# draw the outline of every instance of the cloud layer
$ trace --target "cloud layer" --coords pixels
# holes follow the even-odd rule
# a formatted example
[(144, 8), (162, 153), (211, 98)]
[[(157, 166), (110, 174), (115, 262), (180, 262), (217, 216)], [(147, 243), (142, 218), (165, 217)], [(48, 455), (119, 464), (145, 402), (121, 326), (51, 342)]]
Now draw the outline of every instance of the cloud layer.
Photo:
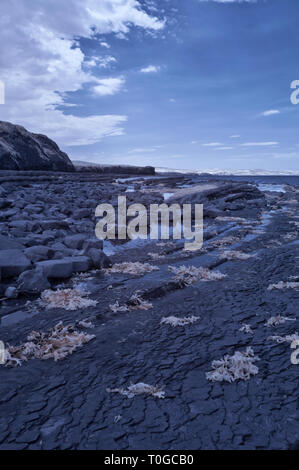
[[(119, 135), (123, 132), (122, 126), (127, 116), (117, 115), (97, 115), (86, 117), (80, 117), (69, 113), (72, 108), (70, 104), (68, 114), (64, 114), (61, 108), (65, 104), (66, 94), (85, 88), (95, 95), (101, 96), (117, 94), (124, 85), (124, 77), (99, 79), (92, 74), (92, 66), (97, 65), (105, 69), (116, 60), (109, 54), (109, 59), (93, 58), (94, 63), (87, 61), (76, 39), (80, 37), (92, 38), (96, 34), (120, 33), (126, 34), (132, 26), (156, 31), (163, 28), (164, 22), (144, 12), (137, 0), (77, 0), (69, 0), (65, 2), (58, 0), (51, 0), (44, 2), (33, 0), (29, 4), (28, 0), (11, 0), (1, 5), (0, 29), (0, 41), (3, 46), (0, 58), (0, 78), (6, 85), (6, 104), (0, 108), (0, 119), (9, 121), (23, 125), (31, 131), (45, 133), (63, 146), (92, 144), (106, 136)], [(104, 40), (102, 44), (103, 50), (110, 47)]]

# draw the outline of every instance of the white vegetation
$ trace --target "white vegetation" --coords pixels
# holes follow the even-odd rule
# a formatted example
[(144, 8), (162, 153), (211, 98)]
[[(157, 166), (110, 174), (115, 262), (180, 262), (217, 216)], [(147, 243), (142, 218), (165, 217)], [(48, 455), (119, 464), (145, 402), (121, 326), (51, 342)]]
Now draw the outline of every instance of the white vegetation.
[(120, 305), (118, 301), (115, 302), (115, 304), (109, 305), (110, 310), (114, 313), (118, 313), (119, 312), (123, 313), (134, 310), (148, 310), (152, 308), (152, 304), (148, 302), (143, 299), (142, 298), (139, 291), (136, 292), (136, 293), (131, 296), (128, 303), (124, 305)]
[(80, 321), (79, 320), (78, 325), (82, 327), (82, 328), (91, 329), (95, 328), (95, 325), (88, 319), (84, 319)]
[(221, 259), (234, 260), (246, 260), (256, 255), (249, 254), (239, 251), (224, 251), (220, 256)]
[(292, 282), (286, 281), (288, 282), (281, 281), (276, 284), (273, 284), (269, 285), (268, 290), (275, 290), (275, 289), (279, 290), (292, 288), (298, 290), (299, 288), (299, 282)]
[(235, 222), (241, 224), (246, 224), (250, 222), (250, 221), (244, 218), (228, 216), (219, 216), (214, 220), (217, 222)]
[(45, 305), (47, 309), (61, 308), (72, 311), (79, 309), (90, 307), (95, 307), (99, 303), (95, 300), (92, 300), (87, 297), (89, 293), (78, 289), (63, 289), (58, 291), (48, 290), (44, 291), (41, 295), (41, 300), (43, 305)]
[(158, 253), (148, 253), (148, 256), (153, 260), (157, 260), (165, 258), (165, 256)]
[(200, 317), (193, 316), (180, 318), (174, 316), (171, 316), (167, 317), (163, 317), (160, 323), (162, 325), (164, 324), (169, 325), (173, 327), (191, 325), (189, 324), (193, 324), (199, 320), (200, 320)]
[(115, 264), (112, 268), (107, 269), (107, 272), (113, 273), (117, 273), (128, 274), (136, 276), (142, 276), (148, 273), (159, 270), (159, 268), (148, 263), (132, 262), (124, 262), (119, 264)]
[(114, 313), (118, 313), (119, 312), (124, 313), (129, 311), (129, 309), (127, 305), (120, 305), (118, 301), (117, 300), (114, 304), (110, 304), (109, 306), (110, 310)]
[(223, 382), (221, 381), (230, 382), (234, 382), (238, 380), (248, 380), (252, 375), (256, 375), (259, 371), (258, 367), (254, 365), (254, 362), (258, 361), (259, 357), (255, 356), (252, 348), (248, 347), (245, 352), (241, 352), (237, 351), (233, 356), (226, 355), (223, 359), (213, 361), (212, 366), (213, 370), (206, 373), (207, 380)]
[(153, 386), (141, 382), (139, 383), (130, 385), (126, 389), (124, 388), (118, 388), (112, 389), (108, 388), (107, 391), (109, 393), (119, 393), (129, 398), (133, 398), (136, 396), (145, 394), (146, 395), (153, 396), (153, 397), (162, 399), (165, 398), (165, 392), (161, 389), (157, 387)]
[(296, 319), (292, 318), (285, 317), (278, 315), (279, 316), (274, 316), (267, 320), (267, 322), (263, 325), (269, 327), (274, 327), (278, 325), (283, 324), (287, 321), (296, 321)]
[(40, 359), (45, 360), (50, 359), (54, 359), (54, 361), (62, 360), (74, 352), (74, 351), (95, 338), (95, 336), (80, 332), (75, 329), (73, 325), (64, 326), (62, 322), (60, 322), (47, 332), (40, 332), (32, 331), (27, 338), (27, 342), (18, 346), (9, 346), (5, 351), (5, 366), (15, 366), (32, 359)]
[(247, 324), (243, 324), (241, 328), (240, 327), (239, 331), (242, 332), (249, 334), (254, 334), (253, 329), (252, 331), (251, 325)]
[(148, 310), (152, 308), (153, 307), (152, 303), (150, 303), (142, 299), (140, 292), (137, 291), (136, 293), (132, 295), (129, 301), (129, 308), (132, 310)]
[(231, 236), (226, 237), (220, 238), (219, 239), (209, 242), (209, 246), (210, 245), (221, 248), (222, 247), (224, 247), (228, 245), (231, 245), (240, 241), (240, 238)]
[(209, 281), (220, 280), (226, 277), (226, 275), (221, 273), (218, 271), (212, 271), (208, 269), (202, 267), (186, 266), (182, 266), (178, 267), (168, 266), (169, 271), (173, 272), (175, 275), (174, 279), (180, 283), (185, 286), (191, 285), (197, 282), (202, 281)]
[(272, 336), (268, 337), (268, 340), (274, 341), (280, 344), (284, 343), (286, 342), (291, 343), (294, 341), (295, 341), (299, 340), (299, 335), (297, 331), (295, 334), (289, 335), (283, 336), (285, 337), (279, 336)]

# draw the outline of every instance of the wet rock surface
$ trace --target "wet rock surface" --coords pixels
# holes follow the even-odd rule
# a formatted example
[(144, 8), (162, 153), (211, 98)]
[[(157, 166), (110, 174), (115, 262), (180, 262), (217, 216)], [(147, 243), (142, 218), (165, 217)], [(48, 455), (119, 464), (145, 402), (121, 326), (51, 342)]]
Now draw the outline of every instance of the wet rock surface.
[[(21, 345), (31, 331), (46, 332), (58, 323), (77, 325), (80, 330), (95, 335), (94, 339), (61, 361), (33, 359), (17, 367), (0, 367), (0, 449), (292, 449), (299, 440), (298, 425), (298, 366), (291, 363), (290, 343), (277, 343), (267, 339), (272, 335), (291, 335), (298, 331), (298, 291), (293, 288), (268, 290), (269, 285), (291, 280), (298, 276), (295, 260), (298, 236), (298, 188), (288, 186), (285, 193), (260, 192), (254, 184), (217, 180), (209, 181), (213, 188), (207, 189), (200, 177), (166, 177), (119, 181), (114, 177), (90, 172), (52, 178), (50, 174), (37, 177), (22, 175), (19, 181), (14, 175), (0, 186), (5, 202), (1, 207), (0, 236), (1, 283), (0, 338), (6, 345)], [(116, 204), (118, 195), (129, 195), (128, 201), (148, 203), (163, 201), (163, 193), (174, 193), (169, 201), (204, 203), (204, 244), (200, 252), (185, 252), (183, 241), (143, 240), (101, 243), (94, 235), (96, 219), (93, 215), (97, 204), (109, 202)], [(247, 381), (239, 380), (233, 383), (208, 381), (206, 375), (213, 361), (251, 347), (258, 358), (258, 373)], [(47, 309), (40, 301), (40, 294), (49, 286), (53, 289), (83, 289), (97, 304), (69, 311), (62, 308)], [(182, 266), (215, 270), (226, 276), (219, 280), (198, 281), (188, 285), (178, 281), (168, 267), (176, 268)], [(119, 393), (108, 393), (107, 389), (124, 388), (141, 382), (162, 388), (166, 398), (141, 395), (130, 398)], [(148, 263), (160, 269), (142, 275), (114, 272), (108, 266), (128, 262)], [(195, 323), (175, 327), (161, 323), (162, 317), (198, 317)], [(270, 317), (279, 315), (297, 319), (272, 327), (264, 326)], [(227, 250), (252, 255), (245, 259), (222, 257)], [(136, 300), (136, 294), (153, 307), (143, 310)], [(191, 197), (181, 193), (186, 185), (195, 188)], [(18, 297), (5, 297), (8, 288), (16, 289)], [(123, 311), (111, 311), (111, 305), (126, 306)], [(241, 331), (243, 324), (250, 325), (252, 333)], [(13, 256), (6, 255), (12, 249)]]

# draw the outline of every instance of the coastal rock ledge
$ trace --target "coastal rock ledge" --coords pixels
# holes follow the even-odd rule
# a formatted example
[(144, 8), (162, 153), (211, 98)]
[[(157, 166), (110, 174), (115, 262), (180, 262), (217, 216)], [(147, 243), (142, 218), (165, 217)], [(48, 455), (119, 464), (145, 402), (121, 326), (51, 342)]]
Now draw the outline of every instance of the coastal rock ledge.
[(74, 167), (67, 154), (61, 151), (56, 143), (44, 135), (31, 133), (21, 126), (12, 124), (8, 122), (0, 121), (0, 170), (30, 170), (59, 171), (63, 172), (74, 171)]

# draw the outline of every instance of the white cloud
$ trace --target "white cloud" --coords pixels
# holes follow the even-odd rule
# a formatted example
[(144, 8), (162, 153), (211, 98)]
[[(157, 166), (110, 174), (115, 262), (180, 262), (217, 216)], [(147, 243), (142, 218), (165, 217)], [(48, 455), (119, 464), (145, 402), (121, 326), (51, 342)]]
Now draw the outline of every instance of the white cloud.
[(243, 147), (260, 147), (271, 146), (275, 146), (279, 144), (279, 142), (274, 142), (270, 141), (268, 142), (251, 142), (242, 144)]
[(101, 46), (106, 48), (109, 49), (111, 47), (107, 42), (103, 41), (101, 41), (100, 44)]
[(140, 153), (149, 153), (154, 152), (156, 151), (158, 147), (154, 147), (156, 148), (137, 148), (133, 149), (128, 152), (129, 154)]
[(124, 77), (119, 77), (121, 78), (109, 78), (101, 79), (97, 80), (97, 85), (93, 87), (94, 93), (100, 96), (110, 95), (113, 95), (119, 92), (122, 88), (125, 82)]
[(257, 3), (258, 0), (198, 0), (201, 2), (210, 2), (208, 1), (219, 3)]
[(143, 73), (156, 73), (160, 71), (161, 69), (161, 67), (159, 66), (150, 65), (146, 67), (141, 69), (140, 72)]
[(234, 134), (236, 135), (231, 135), (230, 138), (235, 139), (242, 137), (238, 134)]
[(263, 116), (267, 117), (268, 116), (280, 114), (280, 111), (278, 110), (273, 109), (265, 111), (259, 115)]
[(209, 143), (201, 144), (205, 147), (220, 147), (224, 144), (217, 142), (210, 142), (212, 143)]
[[(0, 30), (0, 43), (3, 45), (0, 58), (0, 75), (6, 86), (6, 104), (0, 107), (0, 119), (9, 121), (23, 125), (31, 131), (45, 133), (62, 145), (79, 145), (97, 142), (104, 137), (123, 133), (122, 125), (126, 120), (126, 116), (116, 115), (97, 115), (86, 117), (79, 117), (69, 114), (64, 114), (62, 110), (65, 103), (72, 110), (72, 102), (66, 102), (67, 93), (79, 91), (82, 87), (101, 96), (119, 92), (125, 82), (123, 78), (106, 78), (100, 79), (92, 74), (90, 69), (93, 65), (88, 63), (75, 38), (81, 37), (92, 38), (95, 33), (103, 34), (116, 33), (127, 34), (131, 25), (147, 29), (157, 31), (163, 28), (164, 22), (146, 13), (137, 0), (70, 0), (63, 2), (56, 0), (49, 2), (34, 2), (34, 7), (30, 8), (28, 0), (12, 0), (1, 3)], [(95, 64), (103, 67), (114, 61), (111, 55), (109, 61), (97, 61), (93, 58)]]
[(86, 60), (85, 59), (84, 65), (90, 68), (95, 67), (103, 68), (105, 69), (109, 67), (112, 64), (117, 62), (116, 58), (112, 56), (106, 55), (108, 56), (102, 56), (98, 57), (94, 56)]
[(226, 147), (217, 147), (216, 150), (219, 151), (217, 150), (222, 151), (231, 150), (234, 148), (232, 147), (228, 147), (230, 146)]

